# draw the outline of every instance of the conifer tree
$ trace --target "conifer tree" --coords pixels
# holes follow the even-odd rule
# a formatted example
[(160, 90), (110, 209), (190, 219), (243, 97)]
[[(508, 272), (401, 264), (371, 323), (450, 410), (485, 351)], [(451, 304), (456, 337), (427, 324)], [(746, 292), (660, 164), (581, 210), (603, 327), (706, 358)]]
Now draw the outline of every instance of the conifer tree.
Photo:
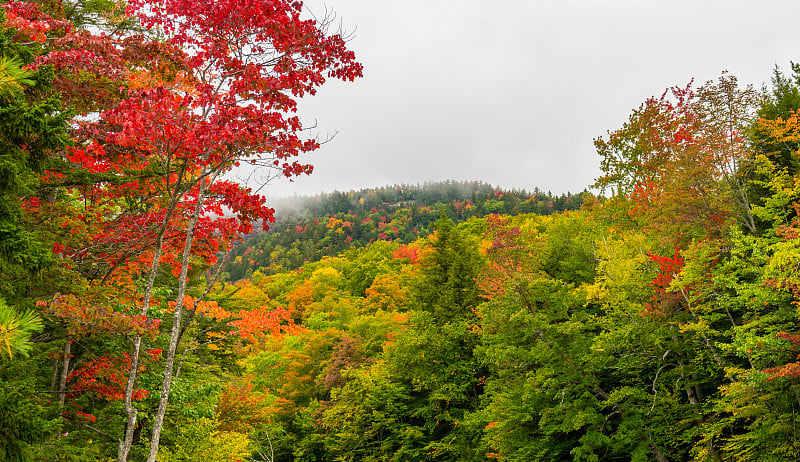
[(453, 221), (443, 214), (434, 225), (434, 233), (431, 238), (431, 251), (422, 258), (422, 273), (414, 293), (414, 300), (419, 308), (429, 312), (440, 322), (444, 322), (468, 318), (473, 315), (472, 309), (480, 302), (479, 293), (476, 281), (481, 262), (481, 258), (474, 245), (454, 225)]

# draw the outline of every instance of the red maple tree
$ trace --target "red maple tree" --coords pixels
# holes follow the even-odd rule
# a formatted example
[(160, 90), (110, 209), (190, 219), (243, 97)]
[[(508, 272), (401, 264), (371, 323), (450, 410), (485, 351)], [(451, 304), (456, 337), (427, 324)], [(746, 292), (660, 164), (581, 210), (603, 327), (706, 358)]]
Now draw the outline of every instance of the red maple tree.
[[(182, 318), (190, 265), (213, 265), (218, 255), (258, 220), (271, 221), (273, 211), (262, 196), (226, 178), (228, 171), (244, 163), (287, 177), (311, 173), (313, 167), (299, 161), (297, 156), (320, 147), (316, 140), (303, 138), (303, 124), (296, 114), (298, 98), (311, 95), (329, 78), (352, 80), (362, 75), (362, 68), (340, 34), (328, 32), (329, 21), (304, 18), (302, 1), (225, 0), (210, 2), (193, 0), (129, 1), (127, 13), (141, 28), (104, 33), (77, 29), (67, 21), (53, 19), (31, 5), (13, 2), (6, 6), (9, 23), (20, 31), (21, 39), (43, 44), (34, 67), (51, 66), (55, 71), (54, 86), (64, 102), (83, 117), (75, 118), (74, 147), (60, 157), (64, 160), (41, 176), (44, 186), (63, 191), (66, 201), (26, 201), (29, 215), (57, 223), (52, 232), (54, 247), (65, 268), (83, 277), (89, 287), (120, 286), (125, 297), (115, 305), (139, 307), (125, 310), (133, 342), (123, 398), (127, 429), (118, 449), (118, 461), (127, 460), (137, 416), (134, 400), (144, 333), (139, 326), (148, 324), (155, 280), (163, 264), (171, 267), (177, 291), (159, 409), (155, 415), (149, 460), (155, 460), (171, 383), (173, 363), (184, 325)], [(102, 297), (68, 304), (59, 296), (49, 307), (64, 319), (99, 314)], [(75, 297), (107, 291), (76, 291)], [(143, 291), (135, 282), (146, 280)], [(90, 371), (90, 362), (78, 370)]]

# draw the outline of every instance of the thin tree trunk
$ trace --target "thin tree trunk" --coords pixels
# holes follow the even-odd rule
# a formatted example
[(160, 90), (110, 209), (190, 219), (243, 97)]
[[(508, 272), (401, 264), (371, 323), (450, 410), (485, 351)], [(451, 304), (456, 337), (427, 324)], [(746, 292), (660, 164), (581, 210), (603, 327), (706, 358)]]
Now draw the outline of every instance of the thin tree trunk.
[(63, 360), (59, 382), (58, 391), (58, 402), (59, 408), (63, 408), (65, 403), (66, 385), (67, 377), (69, 372), (69, 368), (71, 357), (71, 349), (72, 339), (67, 339), (63, 353)]
[(131, 367), (129, 371), (128, 380), (126, 387), (126, 391), (123, 402), (126, 419), (125, 431), (123, 439), (119, 442), (117, 462), (126, 462), (133, 442), (134, 433), (136, 426), (138, 411), (132, 404), (132, 398), (138, 367), (138, 361), (142, 338), (138, 335), (134, 338), (133, 349), (133, 353), (131, 359)]
[(737, 191), (733, 194), (738, 194), (739, 198), (737, 200), (734, 196), (734, 202), (740, 209), (742, 213), (740, 213), (741, 222), (753, 235), (757, 235), (757, 229), (754, 218), (752, 214), (752, 206), (748, 196), (746, 187), (740, 180), (736, 171), (730, 173), (731, 177), (732, 175), (734, 185), (733, 188)]
[(56, 384), (59, 378), (59, 365), (60, 361), (58, 357), (53, 359), (53, 373), (51, 381), (50, 390), (50, 394), (51, 396), (56, 393)]
[[(123, 403), (126, 419), (124, 437), (120, 442), (118, 448), (117, 462), (126, 462), (133, 442), (137, 419), (138, 411), (133, 405), (132, 399), (139, 366), (139, 361), (142, 339), (141, 335), (137, 334), (134, 339), (132, 347), (131, 360)], [(166, 230), (171, 219), (180, 196), (177, 192), (169, 202), (162, 225), (157, 234), (153, 257), (148, 278), (148, 282), (145, 290), (140, 314), (147, 315), (155, 281), (158, 271)]]
[(648, 431), (647, 439), (646, 440), (649, 448), (653, 454), (659, 462), (669, 462), (665, 455), (661, 452), (660, 448), (654, 443), (653, 444), (651, 436)]
[(168, 402), (172, 379), (175, 357), (181, 332), (181, 321), (183, 306), (183, 302), (186, 290), (188, 275), (188, 270), (193, 242), (193, 237), (202, 209), (206, 185), (205, 175), (200, 182), (196, 205), (187, 230), (185, 243), (182, 256), (181, 270), (178, 282), (178, 292), (171, 331), (170, 341), (165, 360), (164, 376), (158, 409), (154, 418), (150, 444), (150, 450), (147, 462), (156, 462), (164, 416)]
[[(715, 361), (720, 368), (724, 370), (725, 366), (717, 351), (711, 343), (707, 335), (704, 332), (700, 331), (699, 332), (705, 343), (706, 347), (712, 355)], [(695, 313), (688, 295), (683, 288), (680, 288), (680, 292), (686, 303), (687, 309), (696, 321), (700, 322), (699, 316)], [(738, 381), (737, 377), (735, 375), (727, 377), (730, 382), (734, 383)]]

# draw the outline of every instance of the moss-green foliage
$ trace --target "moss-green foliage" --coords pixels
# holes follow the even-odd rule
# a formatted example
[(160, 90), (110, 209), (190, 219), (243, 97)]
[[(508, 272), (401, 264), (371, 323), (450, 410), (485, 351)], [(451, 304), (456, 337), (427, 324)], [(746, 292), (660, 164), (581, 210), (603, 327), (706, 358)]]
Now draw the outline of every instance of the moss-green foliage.
[(217, 429), (219, 424), (208, 418), (202, 417), (194, 421), (185, 423), (179, 431), (177, 439), (171, 447), (161, 446), (159, 452), (159, 460), (166, 462), (217, 462), (240, 461), (245, 459), (252, 453), (249, 449), (250, 441), (246, 434), (229, 431), (221, 431)]
[(40, 385), (30, 370), (25, 370), (24, 362), (18, 362), (10, 364), (0, 365), (0, 459), (11, 462), (32, 462), (39, 459), (35, 456), (34, 448), (43, 442), (58, 429), (55, 416), (48, 408), (31, 394), (31, 390), (35, 389)]
[(476, 281), (481, 264), (481, 259), (477, 251), (475, 243), (470, 241), (464, 233), (455, 228), (451, 220), (443, 216), (434, 225), (434, 233), (431, 237), (430, 250), (422, 257), (420, 273), (413, 291), (415, 308), (431, 313), (438, 322), (443, 322), (472, 319), (473, 310), (479, 301), (479, 292)]

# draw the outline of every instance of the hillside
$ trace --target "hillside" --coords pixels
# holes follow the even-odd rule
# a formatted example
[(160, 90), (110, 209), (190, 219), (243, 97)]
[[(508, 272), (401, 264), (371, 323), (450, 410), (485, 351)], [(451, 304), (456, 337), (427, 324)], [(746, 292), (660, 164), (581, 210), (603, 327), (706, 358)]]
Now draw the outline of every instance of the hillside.
[(346, 192), (339, 192), (311, 197), (302, 197), (275, 202), (276, 219), (267, 232), (259, 232), (248, 236), (232, 250), (226, 276), (227, 280), (237, 280), (248, 276), (257, 268), (263, 275), (299, 268), (303, 263), (317, 261), (326, 256), (335, 256), (351, 248), (359, 248), (379, 240), (409, 243), (430, 233), (430, 227), (443, 213), (457, 223), (491, 214), (508, 214), (533, 213), (544, 215), (580, 208), (585, 193), (555, 196), (539, 191), (504, 190), (481, 182), (429, 182), (422, 185), (400, 185)]
[[(647, 461), (800, 461), (800, 64), (787, 76), (776, 69), (771, 90), (742, 87), (728, 72), (706, 84), (672, 87), (642, 102), (620, 127), (593, 140), (601, 169), (590, 193), (554, 195), (540, 191), (508, 190), (478, 182), (425, 183), (333, 193), (278, 203), (277, 221), (267, 198), (230, 178), (233, 168), (248, 166), (267, 178), (312, 173), (302, 157), (324, 143), (298, 118), (300, 101), (333, 78), (352, 82), (363, 70), (331, 17), (303, 19), (302, 1), (139, 1), (120, 5), (113, 2), (8, 2), (0, 14), (0, 462), (121, 462), (296, 462)], [(496, 166), (526, 172), (522, 160)], [(494, 134), (470, 114), (481, 133)], [(552, 160), (570, 176), (573, 166)]]

